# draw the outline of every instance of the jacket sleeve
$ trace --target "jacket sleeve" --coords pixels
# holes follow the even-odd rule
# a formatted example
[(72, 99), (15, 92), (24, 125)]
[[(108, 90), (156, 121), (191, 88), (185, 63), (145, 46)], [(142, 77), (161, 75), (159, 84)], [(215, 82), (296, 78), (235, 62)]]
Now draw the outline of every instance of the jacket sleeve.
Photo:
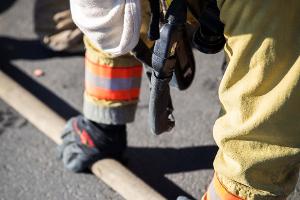
[(110, 54), (113, 58), (127, 53), (133, 49), (138, 42), (139, 38), (141, 23), (141, 15), (140, 0), (70, 0), (70, 4), (73, 21), (90, 40), (97, 47), (106, 53)]

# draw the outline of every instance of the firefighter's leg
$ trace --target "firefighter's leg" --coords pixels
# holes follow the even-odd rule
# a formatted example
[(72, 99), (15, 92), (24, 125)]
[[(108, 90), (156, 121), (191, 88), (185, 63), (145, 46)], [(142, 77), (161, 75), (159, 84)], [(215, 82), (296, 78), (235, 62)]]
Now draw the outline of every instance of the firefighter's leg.
[(86, 53), (85, 60), (85, 82), (84, 105), (83, 112), (85, 117), (95, 122), (107, 124), (125, 124), (133, 121), (139, 95), (142, 72), (142, 64), (136, 60), (132, 55), (126, 55), (112, 59), (93, 47), (89, 40), (85, 38)]
[(214, 179), (210, 185), (204, 199), (212, 200), (221, 199), (269, 199), (285, 199), (293, 190), (297, 182), (300, 162), (300, 50), (300, 20), (299, 16), (300, 8), (300, 1), (296, 0), (283, 1), (279, 0), (218, 0), (221, 11), (221, 18), (225, 25), (225, 34), (227, 41), (225, 48), (229, 63), (219, 89), (219, 96), (223, 110), (213, 129), (214, 137), (219, 149), (213, 165), (216, 172)]
[[(139, 96), (142, 71), (142, 64), (129, 54), (114, 58), (104, 53), (101, 49), (97, 49), (86, 36), (84, 40), (86, 49), (85, 62), (85, 86), (84, 99), (83, 116), (78, 116), (69, 120), (62, 135), (63, 143), (60, 147), (61, 157), (66, 168), (76, 172), (82, 171), (86, 169), (96, 160), (106, 157), (111, 157), (120, 159), (126, 147), (126, 124), (132, 122), (134, 118)], [(141, 37), (147, 45), (152, 45), (146, 38), (146, 34), (149, 15), (149, 8), (146, 1), (142, 1), (143, 15), (143, 21), (141, 33)]]
[[(141, 78), (142, 64), (136, 60), (132, 55), (126, 55), (115, 58), (111, 58), (107, 55), (101, 52), (101, 50), (95, 48), (89, 40), (85, 38), (86, 53), (85, 64), (85, 82), (84, 105), (84, 116), (92, 121), (108, 124), (125, 124), (133, 121), (139, 95)], [(148, 1), (141, 1), (142, 13), (141, 39), (150, 47), (154, 43), (147, 39), (147, 34), (149, 23), (150, 13)]]
[(106, 157), (112, 157), (118, 159), (122, 158), (122, 155), (126, 147), (126, 124), (132, 122), (134, 118), (140, 91), (140, 87), (142, 72), (142, 65), (132, 55), (126, 55), (115, 58), (112, 58), (94, 47), (89, 40), (85, 38), (86, 55), (85, 56), (85, 86), (84, 99), (83, 116), (78, 116), (69, 120), (62, 136), (63, 144), (60, 149), (62, 159), (66, 168), (76, 172), (79, 172), (89, 168), (94, 161)]

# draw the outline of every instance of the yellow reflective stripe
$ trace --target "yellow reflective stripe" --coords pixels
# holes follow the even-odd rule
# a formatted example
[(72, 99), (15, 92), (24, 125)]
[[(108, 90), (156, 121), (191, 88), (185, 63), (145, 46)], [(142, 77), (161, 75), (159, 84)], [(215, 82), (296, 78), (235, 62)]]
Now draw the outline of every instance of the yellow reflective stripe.
[(137, 100), (125, 101), (115, 101), (100, 99), (94, 97), (85, 92), (84, 95), (84, 97), (85, 101), (89, 102), (95, 105), (103, 106), (108, 107), (118, 107), (128, 105), (135, 104), (139, 101)]

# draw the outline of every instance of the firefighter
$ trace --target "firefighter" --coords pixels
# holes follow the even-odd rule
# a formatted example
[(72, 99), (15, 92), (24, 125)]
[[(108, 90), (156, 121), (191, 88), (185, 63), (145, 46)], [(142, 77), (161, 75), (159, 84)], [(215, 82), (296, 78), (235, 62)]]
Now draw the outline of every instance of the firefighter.
[[(215, 175), (202, 200), (239, 200), (243, 199), (258, 200), (286, 199), (295, 187), (298, 178), (300, 155), (300, 140), (299, 136), (300, 124), (300, 81), (300, 34), (300, 2), (296, 0), (289, 0), (284, 2), (280, 0), (246, 0), (242, 1), (234, 0), (218, 0), (222, 21), (225, 25), (224, 34), (226, 38), (225, 52), (227, 57), (228, 65), (219, 88), (219, 96), (222, 107), (222, 111), (213, 128), (213, 135), (219, 149), (214, 162)], [(140, 4), (146, 2), (137, 0), (121, 1), (71, 0), (71, 8), (73, 19), (77, 25), (85, 33), (86, 57), (86, 66), (84, 104), (84, 116), (75, 117), (69, 121), (63, 136), (64, 143), (61, 147), (62, 158), (66, 167), (74, 171), (81, 171), (87, 168), (94, 160), (107, 156), (120, 158), (126, 146), (126, 124), (133, 121), (139, 92), (141, 73), (141, 64), (128, 54), (137, 43), (144, 13), (147, 13)]]

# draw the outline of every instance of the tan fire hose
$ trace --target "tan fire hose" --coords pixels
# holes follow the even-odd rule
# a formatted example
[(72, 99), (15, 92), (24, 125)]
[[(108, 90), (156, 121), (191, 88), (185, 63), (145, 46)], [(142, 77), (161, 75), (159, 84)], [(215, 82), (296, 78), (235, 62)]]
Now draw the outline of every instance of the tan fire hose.
[[(60, 134), (66, 122), (66, 121), (48, 107), (34, 96), (0, 70), (0, 96), (6, 103), (12, 107), (37, 128), (51, 139), (57, 144), (61, 144)], [(103, 159), (93, 164), (91, 169), (94, 174), (123, 197), (130, 200), (162, 200), (167, 199), (157, 192), (135, 175), (129, 170), (117, 161), (112, 159)]]

